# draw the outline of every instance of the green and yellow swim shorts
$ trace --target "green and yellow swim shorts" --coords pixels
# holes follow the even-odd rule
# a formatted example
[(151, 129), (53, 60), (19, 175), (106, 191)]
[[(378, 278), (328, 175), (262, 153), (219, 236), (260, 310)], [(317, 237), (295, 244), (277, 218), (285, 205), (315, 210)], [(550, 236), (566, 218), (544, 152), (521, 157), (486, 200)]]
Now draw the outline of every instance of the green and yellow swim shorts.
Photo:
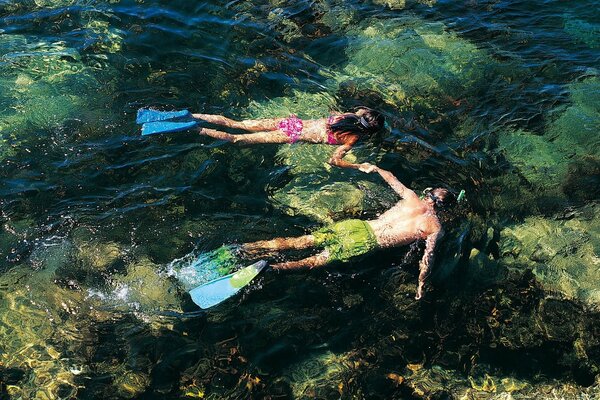
[(312, 233), (315, 239), (315, 246), (324, 247), (329, 253), (328, 261), (340, 261), (345, 262), (356, 256), (362, 255), (376, 248), (378, 244), (376, 237), (371, 227), (366, 221), (355, 219), (350, 219), (331, 224)]

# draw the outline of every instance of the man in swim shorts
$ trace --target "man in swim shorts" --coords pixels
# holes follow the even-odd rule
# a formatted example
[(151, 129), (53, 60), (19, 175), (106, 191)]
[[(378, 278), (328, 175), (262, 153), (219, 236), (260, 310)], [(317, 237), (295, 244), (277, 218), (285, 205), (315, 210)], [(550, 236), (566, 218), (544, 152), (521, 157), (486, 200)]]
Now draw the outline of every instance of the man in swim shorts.
[(345, 262), (379, 248), (387, 248), (405, 245), (420, 240), (425, 240), (426, 245), (424, 254), (420, 262), (418, 285), (415, 298), (420, 299), (423, 294), (424, 283), (433, 260), (434, 249), (443, 232), (437, 213), (440, 209), (456, 204), (456, 196), (447, 189), (439, 188), (429, 191), (422, 200), (416, 193), (405, 186), (390, 172), (373, 166), (374, 169), (402, 199), (395, 205), (376, 219), (367, 221), (355, 219), (345, 220), (331, 224), (310, 234), (298, 237), (280, 238), (243, 244), (241, 250), (250, 254), (265, 251), (276, 251), (290, 249), (320, 248), (324, 250), (315, 255), (301, 260), (284, 262), (272, 265), (273, 269), (284, 270), (320, 267), (335, 261)]

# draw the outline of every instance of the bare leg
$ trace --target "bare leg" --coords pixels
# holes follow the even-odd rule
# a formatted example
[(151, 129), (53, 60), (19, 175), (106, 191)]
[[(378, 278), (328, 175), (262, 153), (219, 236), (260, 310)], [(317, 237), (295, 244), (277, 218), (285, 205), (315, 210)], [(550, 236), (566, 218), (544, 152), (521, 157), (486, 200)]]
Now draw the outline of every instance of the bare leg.
[(253, 132), (268, 131), (273, 131), (278, 129), (278, 124), (283, 118), (250, 120), (236, 121), (220, 115), (200, 114), (192, 114), (194, 118), (201, 119), (207, 122), (235, 129), (240, 129)]
[(212, 129), (204, 128), (199, 129), (200, 134), (209, 136), (217, 139), (224, 140), (234, 143), (250, 144), (259, 143), (275, 143), (279, 144), (284, 143), (289, 143), (290, 139), (286, 134), (278, 130), (260, 132), (249, 134), (236, 135)]
[(305, 235), (300, 237), (278, 238), (270, 240), (252, 242), (254, 243), (248, 243), (241, 245), (241, 250), (250, 253), (262, 250), (274, 250), (297, 249), (305, 249), (314, 245), (314, 236), (310, 235)]
[(292, 261), (275, 264), (271, 266), (273, 269), (280, 270), (290, 270), (306, 268), (311, 269), (323, 266), (327, 264), (329, 255), (328, 251), (324, 251), (316, 255), (300, 260), (296, 261)]

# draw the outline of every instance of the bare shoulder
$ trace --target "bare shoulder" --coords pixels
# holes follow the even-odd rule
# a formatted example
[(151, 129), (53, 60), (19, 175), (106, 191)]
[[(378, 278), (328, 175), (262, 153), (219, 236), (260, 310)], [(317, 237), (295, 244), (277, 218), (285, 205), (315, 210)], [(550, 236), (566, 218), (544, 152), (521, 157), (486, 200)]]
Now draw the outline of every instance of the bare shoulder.
[(427, 212), (427, 207), (423, 203), (419, 196), (410, 188), (406, 188), (403, 193), (402, 196), (406, 205), (414, 208), (418, 210), (423, 213)]
[(424, 222), (425, 227), (424, 225), (424, 230), (427, 235), (438, 235), (442, 233), (442, 227), (440, 222), (436, 215), (429, 215)]

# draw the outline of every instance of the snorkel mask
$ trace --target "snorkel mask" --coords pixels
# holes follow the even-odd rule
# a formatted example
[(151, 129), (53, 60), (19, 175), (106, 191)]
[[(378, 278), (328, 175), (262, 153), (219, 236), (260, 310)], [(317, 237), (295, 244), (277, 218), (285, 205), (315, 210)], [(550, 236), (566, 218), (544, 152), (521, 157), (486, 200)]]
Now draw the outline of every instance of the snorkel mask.
[(421, 199), (423, 199), (426, 197), (430, 197), (436, 206), (436, 207), (441, 208), (444, 206), (442, 201), (436, 196), (432, 193), (430, 192), (434, 189), (432, 187), (428, 187), (422, 191), (422, 194)]
[[(431, 187), (427, 187), (429, 188), (424, 189), (422, 193), (424, 194), (421, 196), (422, 200), (425, 196), (429, 196), (437, 207), (439, 208), (443, 208), (447, 205), (445, 204), (444, 204), (443, 200), (439, 198), (434, 194), (432, 192), (433, 188)], [(456, 203), (458, 204), (462, 203), (465, 199), (466, 195), (466, 192), (463, 188), (456, 197)]]
[(361, 116), (359, 120), (360, 125), (364, 127), (366, 129), (370, 129), (371, 127), (370, 125), (364, 116)]

